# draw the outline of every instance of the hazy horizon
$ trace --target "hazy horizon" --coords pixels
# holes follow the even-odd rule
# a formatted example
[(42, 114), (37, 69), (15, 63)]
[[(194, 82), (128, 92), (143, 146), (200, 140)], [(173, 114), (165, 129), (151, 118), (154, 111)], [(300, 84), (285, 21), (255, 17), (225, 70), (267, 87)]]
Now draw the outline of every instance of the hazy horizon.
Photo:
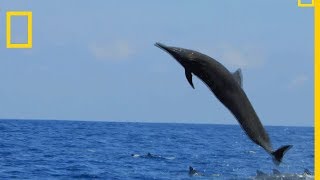
[[(123, 120), (114, 120), (116, 121), (108, 120), (85, 120), (67, 119), (4, 119), (0, 118), (0, 121), (12, 121), (10, 120), (17, 121), (61, 121), (80, 122), (96, 122), (115, 123), (144, 123), (163, 124), (188, 124), (193, 125), (191, 124), (198, 125), (233, 125), (241, 127), (238, 122), (234, 123), (226, 124), (221, 123), (217, 123), (211, 122), (213, 123), (203, 122), (190, 122), (184, 121), (186, 122), (163, 121), (155, 122), (157, 121), (137, 121), (131, 120), (133, 121), (127, 120), (129, 121)], [(263, 124), (264, 126), (285, 127), (299, 127), (314, 128), (314, 125), (310, 126), (289, 125), (277, 125), (267, 124)]]

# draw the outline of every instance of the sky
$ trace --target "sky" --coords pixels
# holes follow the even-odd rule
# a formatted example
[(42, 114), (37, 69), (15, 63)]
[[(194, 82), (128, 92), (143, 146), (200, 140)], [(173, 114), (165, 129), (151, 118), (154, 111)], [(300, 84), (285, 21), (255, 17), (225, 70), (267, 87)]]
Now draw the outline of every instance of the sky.
[[(0, 0), (0, 119), (39, 119), (138, 122), (237, 124), (236, 119), (232, 115), (197, 77), (193, 78), (195, 89), (191, 88), (185, 77), (183, 68), (171, 56), (154, 46), (155, 41), (168, 45), (197, 50), (214, 58), (223, 64), (232, 72), (239, 68), (243, 70), (243, 88), (254, 107), (263, 125), (313, 126), (314, 119), (313, 112), (314, 85), (313, 68), (313, 8), (298, 8), (295, 0), (245, 1), (232, 0), (228, 1), (214, 0), (192, 1), (150, 1), (146, 0), (132, 1), (113, 0), (107, 1), (45, 0)], [(33, 49), (6, 49), (6, 11), (33, 11)], [(26, 42), (26, 17), (13, 17), (12, 22), (12, 42)]]

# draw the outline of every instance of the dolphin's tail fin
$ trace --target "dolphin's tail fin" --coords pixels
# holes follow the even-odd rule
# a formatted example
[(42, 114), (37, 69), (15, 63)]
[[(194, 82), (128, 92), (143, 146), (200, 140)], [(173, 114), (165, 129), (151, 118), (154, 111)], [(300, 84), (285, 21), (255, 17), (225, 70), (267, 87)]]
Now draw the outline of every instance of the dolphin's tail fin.
[(282, 162), (282, 159), (285, 153), (291, 148), (292, 148), (292, 145), (286, 145), (281, 147), (275, 151), (270, 154), (272, 154), (274, 159), (274, 163), (278, 165)]

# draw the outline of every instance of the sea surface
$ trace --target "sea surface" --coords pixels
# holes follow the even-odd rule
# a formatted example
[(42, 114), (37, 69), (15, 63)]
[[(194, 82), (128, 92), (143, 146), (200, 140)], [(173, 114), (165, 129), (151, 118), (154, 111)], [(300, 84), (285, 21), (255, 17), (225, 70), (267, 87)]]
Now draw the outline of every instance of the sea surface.
[[(251, 179), (255, 178), (257, 170), (267, 173), (271, 173), (273, 169), (278, 169), (281, 173), (296, 174), (301, 174), (308, 168), (313, 174), (314, 168), (314, 129), (310, 127), (293, 127), (265, 126), (268, 132), (275, 148), (292, 143), (293, 147), (284, 156), (283, 163), (279, 166), (274, 165), (271, 158), (265, 151), (250, 140), (238, 125), (172, 124), (150, 123), (126, 123), (104, 122), (28, 120), (0, 120), (0, 179), (115, 179)], [(189, 165), (196, 169), (199, 175), (189, 176)]]

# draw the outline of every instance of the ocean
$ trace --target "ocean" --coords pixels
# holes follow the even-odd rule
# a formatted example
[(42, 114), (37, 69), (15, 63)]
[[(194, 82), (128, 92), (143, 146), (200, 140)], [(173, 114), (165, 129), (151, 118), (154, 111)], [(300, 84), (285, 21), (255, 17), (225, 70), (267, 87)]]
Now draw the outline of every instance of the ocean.
[[(254, 179), (257, 174), (257, 170), (267, 173), (272, 173), (272, 169), (278, 169), (281, 173), (296, 174), (302, 174), (306, 168), (313, 173), (314, 169), (314, 129), (310, 127), (299, 127), (269, 126), (265, 127), (269, 133), (274, 149), (278, 148), (283, 145), (291, 144), (294, 146), (284, 156), (283, 163), (279, 166), (274, 165), (271, 157), (260, 147), (255, 144), (249, 139), (238, 125), (186, 124), (152, 123), (129, 123), (107, 122), (39, 120), (0, 120), (0, 179), (140, 179), (187, 179), (191, 178), (202, 179)], [(189, 165), (197, 170), (197, 174), (189, 175)]]

